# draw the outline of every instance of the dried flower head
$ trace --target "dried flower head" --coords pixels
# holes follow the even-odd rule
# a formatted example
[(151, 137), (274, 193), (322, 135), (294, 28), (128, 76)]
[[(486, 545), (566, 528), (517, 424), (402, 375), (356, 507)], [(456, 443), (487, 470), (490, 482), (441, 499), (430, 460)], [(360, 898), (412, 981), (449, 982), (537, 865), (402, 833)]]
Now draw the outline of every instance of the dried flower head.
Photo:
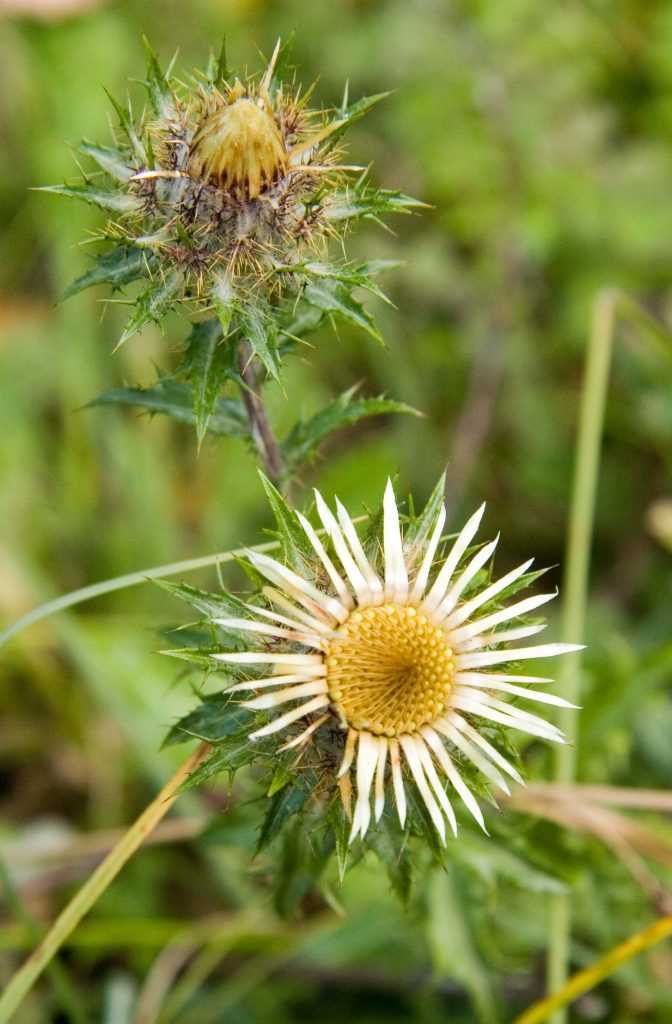
[(549, 593), (511, 600), (531, 579), (531, 559), (493, 581), (489, 567), (498, 539), (472, 549), (484, 508), (479, 508), (449, 545), (443, 538), (445, 511), (438, 488), (421, 518), (411, 521), (404, 535), (392, 485), (388, 482), (381, 514), (368, 537), (361, 537), (350, 515), (337, 500), (335, 515), (316, 491), (316, 508), (324, 533), (322, 538), (306, 518), (281, 505), (277, 492), (270, 492), (286, 538), (291, 538), (294, 553), (281, 562), (264, 553), (249, 551), (249, 564), (262, 583), (259, 601), (238, 603), (234, 614), (212, 614), (212, 623), (238, 642), (210, 652), (207, 657), (239, 674), (225, 692), (230, 701), (252, 691), (237, 707), (271, 716), (248, 727), (250, 742), (285, 734), (276, 756), (287, 754), (319, 764), (322, 785), (337, 787), (343, 811), (350, 821), (349, 841), (366, 836), (372, 822), (382, 819), (390, 789), (401, 828), (406, 824), (409, 787), (415, 792), (444, 844), (447, 824), (455, 834), (458, 822), (448, 793), (452, 789), (484, 830), (483, 812), (464, 776), (465, 769), (476, 771), (496, 787), (508, 793), (506, 776), (521, 782), (517, 769), (485, 735), (493, 726), (516, 730), (553, 742), (564, 742), (557, 727), (515, 704), (513, 700), (568, 707), (567, 701), (538, 687), (551, 680), (522, 674), (510, 664), (576, 651), (577, 645), (553, 643), (519, 647), (516, 642), (539, 633), (545, 625), (524, 618), (556, 596)]
[(378, 291), (369, 279), (377, 267), (329, 261), (327, 240), (341, 237), (351, 220), (421, 206), (401, 194), (369, 187), (362, 168), (343, 163), (341, 139), (345, 131), (384, 95), (371, 96), (351, 105), (346, 94), (339, 108), (329, 111), (310, 108), (311, 88), (304, 92), (293, 80), (284, 80), (285, 55), (279, 43), (261, 76), (233, 76), (223, 55), (185, 85), (168, 72), (164, 74), (150, 48), (146, 85), (152, 112), (138, 119), (129, 108), (114, 103), (120, 125), (112, 147), (83, 142), (79, 150), (98, 164), (99, 174), (87, 175), (84, 185), (51, 186), (48, 190), (89, 201), (114, 215), (97, 237), (106, 247), (93, 268), (70, 287), (69, 294), (103, 281), (117, 288), (144, 277), (149, 283), (135, 301), (136, 308), (120, 340), (124, 341), (150, 321), (159, 322), (169, 310), (180, 304), (190, 315), (219, 317), (225, 337), (239, 326), (272, 373), (276, 369), (279, 319), (275, 307), (283, 297), (308, 301), (319, 315), (344, 315), (375, 333), (371, 320), (350, 293), (356, 285)]

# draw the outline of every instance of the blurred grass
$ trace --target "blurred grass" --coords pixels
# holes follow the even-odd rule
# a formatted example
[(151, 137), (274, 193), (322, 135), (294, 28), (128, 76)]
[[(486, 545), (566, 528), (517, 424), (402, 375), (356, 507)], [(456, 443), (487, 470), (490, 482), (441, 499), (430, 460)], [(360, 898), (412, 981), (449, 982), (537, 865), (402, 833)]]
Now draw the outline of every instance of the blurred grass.
[[(104, 86), (122, 96), (127, 78), (142, 74), (141, 32), (147, 32), (165, 61), (179, 45), (181, 65), (189, 69), (226, 30), (233, 59), (245, 63), (296, 28), (295, 59), (304, 82), (319, 75), (318, 97), (333, 104), (348, 77), (352, 96), (392, 88), (395, 93), (352, 132), (351, 152), (357, 161), (373, 160), (376, 179), (433, 204), (423, 216), (394, 223), (395, 236), (368, 229), (352, 237), (351, 252), (406, 260), (388, 279), (397, 310), (379, 309), (388, 348), (344, 328), (338, 340), (327, 332), (289, 366), (270, 403), (282, 427), (357, 381), (424, 409), (427, 419), (371, 423), (337, 440), (306, 480), (358, 507), (377, 500), (388, 472), (398, 470), (402, 488), (422, 499), (448, 460), (450, 503), (455, 516), (487, 498), (489, 528), (503, 530), (502, 566), (536, 553), (541, 564), (561, 564), (583, 350), (592, 296), (604, 284), (624, 287), (669, 322), (672, 309), (672, 9), (662, 0), (562, 4), (356, 0), (310, 4), (149, 2), (102, 4), (67, 18), (0, 17), (0, 381), (0, 614), (3, 626), (45, 598), (108, 576), (257, 540), (268, 519), (251, 458), (237, 442), (207, 443), (197, 459), (190, 429), (113, 410), (82, 409), (100, 391), (125, 382), (151, 382), (154, 364), (168, 366), (186, 330), (177, 318), (165, 338), (152, 330), (111, 357), (120, 311), (91, 292), (58, 306), (59, 293), (87, 264), (80, 240), (100, 222), (94, 212), (27, 190), (77, 173), (65, 143), (108, 133)], [(145, 850), (120, 878), (66, 953), (93, 1020), (125, 1021), (159, 950), (210, 915), (256, 912), (289, 935), (290, 964), (256, 940), (214, 958), (177, 1016), (186, 1022), (321, 1019), (471, 1021), (477, 1011), (506, 1019), (537, 990), (545, 930), (544, 900), (511, 879), (460, 865), (461, 903), (468, 907), (469, 953), (451, 921), (458, 904), (441, 893), (428, 917), (422, 888), (408, 914), (396, 905), (375, 863), (367, 863), (338, 887), (304, 901), (298, 921), (281, 926), (270, 912), (267, 868), (250, 860), (250, 823), (216, 816), (227, 793), (220, 786), (198, 807), (220, 820), (218, 838)], [(158, 749), (166, 726), (191, 702), (188, 685), (157, 655), (157, 630), (180, 621), (181, 609), (154, 587), (115, 594), (32, 628), (2, 653), (2, 835), (31, 849), (70, 834), (123, 825), (143, 806), (181, 754)], [(579, 776), (593, 782), (668, 788), (672, 779), (669, 612), (672, 589), (669, 552), (648, 533), (649, 510), (669, 494), (672, 457), (672, 373), (633, 352), (618, 353), (609, 408), (598, 510)], [(530, 819), (505, 816), (500, 839), (572, 885), (579, 913), (573, 958), (579, 966), (644, 923), (652, 910), (621, 864), (598, 843)], [(668, 1021), (672, 959), (662, 948), (578, 1005), (576, 1020)], [(40, 889), (38, 874), (22, 878), (21, 892), (34, 917), (50, 920), (69, 894), (72, 878)], [(22, 1013), (26, 1023), (60, 1020), (54, 991), (45, 982)], [(5, 976), (23, 939), (7, 913), (0, 927)], [(534, 743), (525, 754), (531, 774), (548, 778), (549, 756)], [(454, 984), (481, 994), (473, 1006)], [(651, 826), (669, 836), (670, 824), (652, 817)], [(347, 918), (328, 910), (328, 902), (344, 904)]]

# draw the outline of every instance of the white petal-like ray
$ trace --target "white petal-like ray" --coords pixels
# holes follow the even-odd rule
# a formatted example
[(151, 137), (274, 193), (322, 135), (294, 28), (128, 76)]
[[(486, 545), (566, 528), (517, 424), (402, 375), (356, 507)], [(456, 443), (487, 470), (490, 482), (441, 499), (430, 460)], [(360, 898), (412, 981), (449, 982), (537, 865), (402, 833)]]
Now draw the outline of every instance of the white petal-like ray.
[[(544, 631), (547, 627), (547, 623), (540, 623), (521, 626), (503, 630), (495, 630), (493, 633), (482, 636), (482, 640), (483, 646), (495, 644), (509, 643), (515, 640), (523, 639), (537, 635)], [(477, 644), (481, 638), (473, 637), (474, 640)]]
[(315, 720), (304, 729), (300, 734), (279, 747), (279, 752), (283, 752), (305, 744), (312, 734), (322, 725), (328, 720), (330, 714), (326, 713)]
[(434, 529), (428, 544), (419, 570), (416, 576), (410, 592), (410, 597), (412, 601), (420, 601), (424, 594), (436, 551), (441, 538), (446, 519), (446, 511), (444, 506), (442, 505), (439, 512)]
[(414, 737), (417, 751), (427, 778), (448, 821), (454, 836), (457, 836), (457, 822), (454, 811), (435, 768), (426, 744), (427, 738), (423, 731), (423, 738)]
[(254, 679), (249, 680), (227, 687), (225, 693), (252, 691), (259, 689), (273, 688), (279, 686), (287, 686), (293, 683), (303, 683), (316, 679), (315, 675), (311, 674), (296, 674), (285, 674)]
[(435, 610), (435, 618), (441, 622), (454, 608), (461, 595), (474, 577), (493, 555), (499, 541), (499, 533), (495, 539), (482, 547), (472, 558), (450, 588), (444, 598)]
[(529, 659), (558, 656), (582, 650), (584, 645), (561, 643), (550, 643), (523, 648), (462, 654), (456, 656), (455, 663), (457, 670), (475, 668)]
[(319, 492), (314, 490), (317, 511), (324, 528), (331, 539), (338, 557), (360, 605), (370, 603), (373, 596), (370, 586), (357, 565), (347, 545), (339, 524), (329, 509)]
[(480, 826), (487, 835), (487, 831), (481, 810), (474, 796), (464, 782), (448, 753), (443, 743), (433, 729), (425, 727), (421, 730), (423, 736), (431, 748), (443, 770), (464, 804)]
[(544, 727), (540, 727), (524, 718), (515, 717), (511, 714), (505, 714), (480, 700), (475, 699), (471, 694), (456, 694), (453, 701), (454, 707), (472, 714), (489, 719), (496, 722), (552, 742), (565, 743), (564, 737)]
[(386, 738), (382, 737), (378, 737), (377, 741), (378, 745), (378, 758), (376, 766), (374, 787), (375, 791), (374, 802), (374, 811), (375, 821), (378, 822), (383, 814), (385, 803), (385, 792), (384, 788), (385, 770), (388, 752), (388, 742)]
[(370, 825), (371, 815), (371, 791), (374, 774), (378, 759), (378, 746), (375, 738), (369, 732), (360, 732), (358, 739), (356, 774), (357, 797), (353, 816), (352, 827), (349, 842), (352, 842), (359, 832), (363, 839)]
[(321, 679), (303, 683), (261, 695), (241, 702), (242, 706), (253, 710), (272, 708), (284, 703), (318, 694), (327, 694), (327, 688), (325, 680)]
[(467, 601), (459, 605), (443, 622), (444, 627), (452, 629), (460, 625), (472, 616), (473, 612), (483, 605), (487, 603), (526, 573), (533, 563), (533, 558), (518, 566)]
[(272, 626), (267, 623), (258, 622), (250, 619), (238, 618), (217, 618), (212, 620), (216, 624), (227, 628), (266, 635), (276, 638), (283, 638), (296, 641), (314, 649), (323, 649), (326, 645), (326, 640), (320, 637), (312, 636), (300, 627), (294, 631), (277, 626)]
[(353, 522), (343, 504), (337, 498), (335, 499), (338, 521), (356, 562), (359, 568), (367, 582), (373, 596), (373, 604), (379, 604), (383, 598), (383, 587), (381, 582), (370, 563), (365, 553)]
[(436, 729), (452, 742), (457, 749), (481, 771), (490, 781), (508, 795), (510, 793), (510, 789), (504, 777), (494, 764), (451, 723), (447, 721), (443, 721), (435, 725)]
[(350, 728), (347, 733), (346, 742), (342, 761), (337, 774), (337, 779), (343, 777), (349, 771), (353, 761), (356, 747), (357, 732)]
[(556, 597), (557, 592), (553, 592), (529, 597), (516, 603), (453, 630), (450, 637), (456, 644), (480, 634), (486, 632), (503, 623), (527, 614)]
[(462, 677), (466, 675), (479, 675), (492, 680), (529, 684), (547, 684), (552, 683), (556, 680), (548, 677), (533, 676), (525, 674), (513, 674), (494, 672), (481, 673), (466, 671), (456, 673), (455, 682), (459, 683)]
[(401, 766), (398, 740), (395, 738), (389, 740), (390, 760), (395, 801), (398, 815), (401, 827), (403, 828), (406, 820), (407, 806)]
[(304, 579), (287, 567), (266, 555), (262, 553), (249, 550), (246, 555), (254, 567), (273, 583), (277, 584), (311, 612), (317, 610), (329, 619), (335, 619), (339, 622), (343, 622), (347, 618), (348, 610), (341, 602), (320, 590), (310, 582)]
[[(493, 763), (498, 766), (516, 782), (521, 785), (525, 785), (524, 779), (513, 765), (484, 737), (468, 722), (453, 710), (446, 716), (445, 724), (451, 725), (458, 729), (461, 734), (469, 739), (485, 753)], [(435, 728), (443, 731), (444, 721), (435, 723)]]
[(501, 699), (484, 690), (480, 690), (470, 687), (459, 687), (453, 691), (461, 696), (465, 695), (476, 698), (482, 704), (500, 711), (513, 719), (530, 722), (537, 727), (541, 728), (558, 737), (564, 739), (560, 730), (553, 724), (547, 720), (533, 713)]
[(327, 697), (320, 695), (308, 701), (299, 707), (288, 712), (259, 729), (249, 735), (250, 740), (254, 740), (274, 733), (283, 729), (304, 716), (327, 706), (329, 702)]
[(402, 735), (398, 738), (417, 787), (444, 846), (446, 842), (445, 820), (427, 781), (421, 760), (413, 737), (409, 735)]
[(345, 607), (352, 608), (354, 604), (351, 594), (345, 582), (327, 553), (320, 539), (310, 523), (301, 513), (297, 512), (297, 516), (312, 546), (319, 558), (333, 585), (340, 600)]
[(516, 696), (546, 704), (577, 710), (578, 706), (571, 703), (561, 697), (554, 694), (530, 689), (505, 682), (500, 682), (489, 677), (487, 673), (475, 673), (463, 672), (456, 679), (460, 686), (464, 686), (509, 693)]
[(401, 532), (398, 510), (391, 480), (388, 479), (383, 501), (384, 519), (383, 529), (384, 535), (385, 588), (385, 599), (399, 603), (405, 602), (408, 594), (408, 574), (403, 552)]
[(314, 675), (326, 675), (326, 670), (323, 659), (320, 655), (289, 653), (275, 650), (263, 652), (229, 652), (213, 654), (213, 659), (232, 664), (284, 664), (304, 667)]
[(485, 502), (469, 519), (457, 537), (434, 583), (421, 604), (429, 611), (433, 611), (443, 599), (453, 574), (462, 556), (476, 534), (485, 510)]
[(511, 629), (498, 631), (496, 630), (491, 633), (479, 635), (470, 639), (461, 641), (456, 647), (459, 653), (463, 653), (487, 649), (491, 647), (537, 635), (547, 628), (547, 624), (538, 624), (536, 625), (521, 626)]
[[(290, 601), (284, 594), (275, 587), (265, 585), (262, 590), (263, 595), (276, 607), (281, 608), (287, 613), (291, 620), (291, 625), (296, 620), (308, 627), (314, 632), (330, 637), (334, 632), (332, 628), (335, 624), (331, 620), (328, 625), (323, 618), (318, 618)], [(278, 613), (255, 607), (256, 611), (261, 614), (279, 621), (290, 621), (283, 616), (279, 616)]]

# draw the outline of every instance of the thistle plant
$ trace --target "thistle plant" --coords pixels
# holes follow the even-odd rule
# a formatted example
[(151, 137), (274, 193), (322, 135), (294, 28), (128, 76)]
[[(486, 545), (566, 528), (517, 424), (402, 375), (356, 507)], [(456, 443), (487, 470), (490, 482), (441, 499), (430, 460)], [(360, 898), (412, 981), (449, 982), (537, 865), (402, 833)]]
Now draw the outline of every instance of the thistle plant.
[[(498, 834), (497, 796), (524, 782), (515, 734), (557, 744), (558, 780), (573, 782), (579, 639), (583, 634), (590, 537), (610, 352), (616, 309), (669, 343), (667, 334), (616, 294), (603, 295), (592, 340), (570, 535), (563, 643), (522, 643), (546, 629), (537, 613), (557, 592), (535, 592), (544, 571), (532, 569), (532, 559), (501, 573), (492, 567), (498, 538), (483, 544), (476, 538), (485, 512), (482, 505), (455, 534), (448, 532), (442, 477), (422, 510), (398, 501), (389, 479), (379, 507), (355, 517), (337, 500), (332, 508), (318, 490), (302, 512), (287, 500), (288, 484), (332, 430), (372, 414), (415, 411), (388, 398), (359, 398), (352, 388), (278, 441), (265, 408), (262, 385), (280, 377), (283, 361), (310, 332), (339, 317), (379, 339), (373, 317), (357, 296), (360, 289), (385, 300), (374, 278), (386, 264), (348, 261), (342, 242), (354, 221), (417, 210), (421, 202), (372, 184), (363, 168), (347, 161), (344, 133), (383, 96), (349, 102), (348, 91), (333, 111), (311, 107), (313, 90), (297, 86), (280, 43), (258, 75), (231, 73), (224, 52), (186, 83), (161, 67), (149, 47), (146, 83), (149, 109), (137, 116), (129, 105), (114, 104), (118, 124), (113, 147), (82, 143), (80, 151), (100, 168), (80, 185), (52, 186), (47, 190), (90, 202), (112, 215), (95, 238), (94, 266), (68, 289), (69, 296), (94, 284), (108, 284), (133, 307), (118, 344), (177, 310), (191, 322), (180, 363), (151, 388), (123, 388), (100, 395), (99, 404), (127, 404), (191, 421), (201, 441), (207, 433), (245, 438), (258, 454), (266, 496), (275, 519), (273, 541), (233, 553), (251, 585), (243, 592), (161, 581), (163, 588), (196, 609), (183, 643), (162, 652), (187, 664), (195, 676), (196, 707), (169, 728), (167, 746), (200, 739), (200, 744), (86, 883), (0, 999), (0, 1024), (6, 1020), (50, 958), (182, 790), (225, 776), (250, 796), (257, 848), (276, 883), (277, 908), (289, 909), (277, 893), (292, 888), (297, 901), (331, 869), (339, 880), (369, 851), (383, 862), (395, 891), (407, 900), (416, 867), (447, 866), (464, 833), (475, 827)], [(568, 897), (556, 891), (551, 938), (551, 981), (561, 986), (567, 961)], [(550, 678), (526, 673), (521, 662), (565, 655), (561, 696), (549, 688)], [(528, 706), (560, 708), (560, 727)]]
[[(258, 393), (264, 380), (279, 379), (282, 362), (297, 344), (326, 321), (346, 321), (380, 340), (373, 318), (356, 294), (362, 290), (385, 300), (375, 277), (390, 264), (384, 261), (351, 262), (345, 257), (344, 240), (351, 225), (362, 219), (377, 221), (387, 213), (407, 213), (423, 205), (408, 196), (370, 184), (365, 168), (345, 162), (343, 138), (348, 129), (386, 95), (380, 94), (349, 103), (348, 88), (335, 110), (311, 109), (312, 88), (302, 90), (287, 69), (287, 52), (278, 43), (264, 71), (257, 75), (235, 75), (227, 66), (225, 49), (184, 84), (169, 70), (164, 73), (149, 45), (146, 81), (148, 108), (138, 117), (130, 105), (112, 101), (117, 121), (113, 146), (82, 142), (78, 151), (98, 167), (80, 184), (50, 186), (45, 190), (93, 204), (112, 216), (92, 239), (97, 251), (93, 266), (67, 289), (66, 297), (99, 283), (123, 293), (132, 310), (117, 344), (121, 345), (151, 323), (162, 325), (170, 311), (179, 311), (193, 324), (178, 366), (149, 389), (125, 388), (104, 394), (97, 402), (128, 404), (195, 422), (200, 443), (207, 431), (247, 438), (255, 445), (269, 474), (277, 480), (297, 469), (296, 434), (283, 446), (277, 442)], [(374, 402), (357, 405), (350, 391), (321, 418), (332, 426), (397, 407)], [(298, 427), (304, 459), (322, 439)], [(242, 400), (221, 397), (229, 382), (241, 390)], [(128, 285), (137, 288), (133, 298), (125, 296)]]

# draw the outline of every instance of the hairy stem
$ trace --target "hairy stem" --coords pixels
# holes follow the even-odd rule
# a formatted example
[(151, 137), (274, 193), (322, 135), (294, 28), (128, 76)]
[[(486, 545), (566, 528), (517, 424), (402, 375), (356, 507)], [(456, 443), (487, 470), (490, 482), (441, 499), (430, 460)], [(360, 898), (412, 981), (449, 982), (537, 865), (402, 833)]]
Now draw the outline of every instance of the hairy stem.
[(284, 465), (281, 452), (270, 423), (260, 391), (257, 372), (253, 359), (253, 355), (250, 343), (244, 340), (239, 345), (239, 370), (246, 387), (241, 387), (242, 397), (250, 425), (252, 437), (269, 479), (276, 484), (281, 480), (284, 472)]
[[(629, 297), (613, 288), (599, 292), (594, 302), (591, 327), (587, 350), (585, 377), (579, 420), (575, 467), (570, 510), (562, 610), (562, 635), (567, 642), (582, 642), (584, 638), (590, 557), (604, 420), (615, 328), (619, 317), (633, 324), (669, 358), (672, 353), (670, 334), (652, 317)], [(569, 894), (552, 896), (547, 974), (549, 992), (557, 991), (567, 982), (571, 931), (571, 906)], [(556, 749), (555, 781), (565, 785), (573, 783), (577, 759), (578, 719), (576, 713), (569, 709), (560, 709), (559, 724), (569, 742)], [(581, 656), (579, 652), (565, 657), (559, 677), (560, 692), (571, 703), (577, 703), (580, 689)], [(559, 1009), (553, 1018), (553, 1024), (564, 1024), (566, 1017), (564, 1009)]]
[(78, 924), (112, 882), (122, 868), (175, 802), (183, 783), (208, 755), (211, 749), (209, 744), (204, 742), (192, 753), (116, 844), (102, 862), (63, 910), (41, 942), (10, 980), (0, 999), (0, 1024), (6, 1024), (54, 956)]

